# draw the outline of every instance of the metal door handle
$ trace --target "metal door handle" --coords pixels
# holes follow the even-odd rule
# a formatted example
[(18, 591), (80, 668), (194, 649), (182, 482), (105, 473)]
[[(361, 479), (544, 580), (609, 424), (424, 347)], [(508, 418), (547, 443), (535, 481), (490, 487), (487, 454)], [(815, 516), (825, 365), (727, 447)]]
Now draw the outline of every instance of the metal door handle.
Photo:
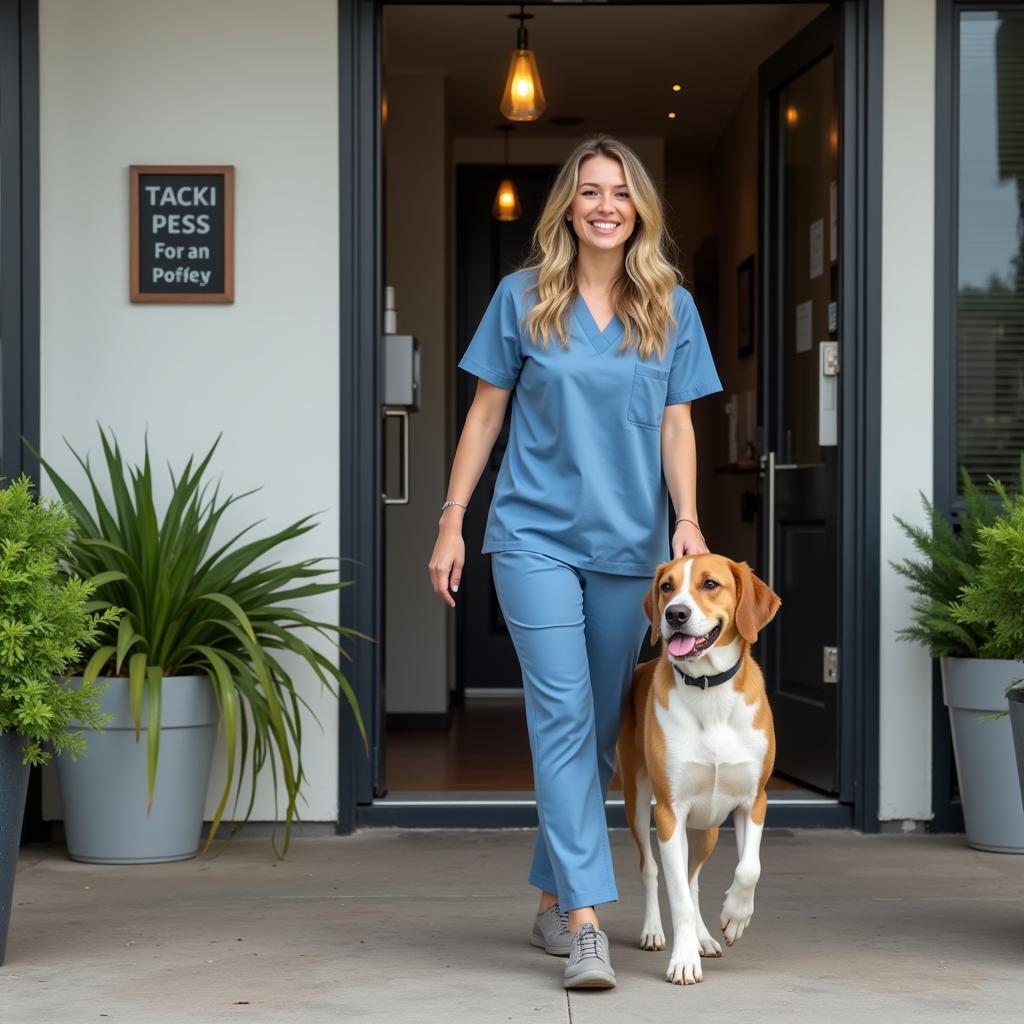
[(767, 585), (774, 590), (774, 526), (775, 454), (772, 449), (760, 456), (761, 467), (765, 474), (765, 503), (768, 517), (767, 534), (768, 551), (767, 556)]
[(760, 466), (765, 475), (767, 496), (766, 501), (768, 516), (768, 532), (767, 583), (774, 590), (775, 548), (775, 472), (782, 470), (794, 470), (815, 464), (785, 463), (776, 463), (775, 458), (775, 453), (772, 449), (760, 456)]
[(774, 590), (775, 548), (775, 474), (777, 470), (800, 468), (798, 463), (776, 463), (774, 450), (770, 450), (760, 456), (761, 469), (765, 471), (766, 487), (766, 503), (768, 515), (767, 583)]
[(385, 490), (381, 496), (384, 504), (409, 504), (409, 427), (408, 410), (400, 409), (384, 408), (384, 417), (398, 417), (402, 421), (401, 444), (402, 478), (402, 493), (400, 497), (390, 499)]

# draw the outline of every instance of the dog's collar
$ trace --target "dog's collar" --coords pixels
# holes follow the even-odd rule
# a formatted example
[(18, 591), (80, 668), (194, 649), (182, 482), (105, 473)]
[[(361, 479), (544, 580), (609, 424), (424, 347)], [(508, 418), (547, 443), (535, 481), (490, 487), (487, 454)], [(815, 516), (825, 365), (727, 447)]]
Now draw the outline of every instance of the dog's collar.
[(719, 685), (731, 679), (738, 671), (742, 663), (742, 657), (738, 662), (725, 671), (715, 674), (694, 677), (681, 672), (676, 664), (672, 663), (673, 668), (687, 685), (695, 686), (705, 689)]

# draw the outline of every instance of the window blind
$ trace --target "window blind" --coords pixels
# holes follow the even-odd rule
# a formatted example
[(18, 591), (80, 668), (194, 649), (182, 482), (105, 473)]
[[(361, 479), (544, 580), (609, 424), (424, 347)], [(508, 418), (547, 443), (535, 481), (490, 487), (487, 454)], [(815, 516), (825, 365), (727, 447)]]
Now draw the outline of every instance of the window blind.
[(1024, 10), (961, 10), (958, 27), (959, 52), (957, 256), (957, 353), (956, 464), (953, 468), (958, 490), (962, 495), (959, 466), (963, 465), (979, 486), (991, 474), (1013, 489), (1024, 444)]

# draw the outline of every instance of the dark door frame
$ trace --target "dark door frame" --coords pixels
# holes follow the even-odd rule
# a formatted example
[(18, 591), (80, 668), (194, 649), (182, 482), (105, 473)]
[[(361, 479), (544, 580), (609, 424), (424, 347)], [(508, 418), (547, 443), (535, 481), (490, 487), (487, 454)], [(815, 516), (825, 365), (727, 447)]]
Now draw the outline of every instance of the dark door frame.
[[(830, 619), (828, 631), (818, 632), (823, 623), (798, 623), (796, 644), (803, 650), (806, 639), (838, 644), (841, 625), (840, 589), (842, 577), (838, 549), (842, 526), (842, 473), (846, 442), (841, 432), (834, 452), (823, 448), (818, 465), (796, 464), (780, 442), (779, 427), (786, 408), (780, 370), (785, 364), (787, 314), (783, 298), (785, 275), (784, 247), (785, 185), (780, 165), (783, 154), (781, 119), (778, 98), (785, 87), (831, 52), (833, 56), (840, 143), (837, 176), (840, 198), (846, 191), (846, 106), (840, 85), (843, 81), (842, 8), (833, 4), (811, 21), (759, 67), (760, 230), (758, 247), (760, 314), (759, 345), (759, 448), (763, 455), (774, 449), (776, 463), (789, 464), (788, 472), (778, 471), (773, 484), (769, 485), (767, 468), (762, 471), (758, 566), (766, 571), (770, 544), (777, 549), (776, 565), (786, 562), (784, 533), (778, 526), (792, 514), (804, 528), (820, 516), (827, 520), (821, 535), (834, 562), (822, 571), (822, 583), (838, 590), (815, 601), (818, 610)], [(793, 694), (782, 680), (785, 657), (782, 652), (787, 624), (784, 614), (758, 640), (758, 660), (765, 672), (773, 708), (778, 749), (775, 771), (809, 785), (812, 779), (827, 792), (839, 794), (843, 783), (840, 688), (824, 683), (814, 698), (804, 688), (812, 681), (804, 676), (793, 680), (801, 689)], [(844, 217), (839, 216), (837, 297), (842, 311), (846, 292)], [(793, 737), (821, 734), (821, 744), (815, 749), (805, 741), (786, 754)], [(816, 499), (824, 478), (836, 503)], [(789, 596), (777, 570), (773, 583), (782, 595), (784, 609)], [(839, 377), (840, 388), (849, 383), (844, 368)], [(844, 408), (849, 396), (844, 393), (839, 405)], [(837, 337), (846, 338), (845, 322)], [(832, 736), (825, 736), (825, 719)], [(840, 664), (839, 680), (846, 677)], [(826, 281), (832, 273), (829, 261)]]
[[(39, 178), (38, 0), (0, 0), (0, 224), (0, 389), (0, 476), (11, 480), (26, 472), (38, 485), (38, 465), (21, 441), (22, 435), (38, 448), (40, 415)], [(30, 773), (21, 842), (48, 839), (49, 832), (42, 818), (41, 769), (35, 766)]]
[[(854, 826), (865, 831), (878, 831), (878, 756), (879, 694), (878, 687), (880, 547), (881, 191), (883, 0), (839, 0), (843, 22), (844, 151), (841, 170), (848, 185), (842, 198), (844, 289), (841, 332), (848, 355), (842, 368), (842, 434), (849, 456), (842, 469), (841, 604), (841, 799), (852, 805)], [(356, 645), (348, 675), (368, 723), (382, 717), (378, 699), (381, 664), (381, 436), (377, 337), (381, 330), (382, 233), (381, 142), (378, 113), (381, 107), (380, 17), (384, 0), (339, 0), (340, 276), (340, 553), (355, 560), (354, 583), (340, 592), (340, 621), (378, 639)], [(360, 806), (372, 803), (372, 767), (347, 705), (340, 703), (338, 834), (351, 834), (361, 822)], [(466, 3), (493, 3), (499, 0), (453, 0)]]
[(0, 337), (2, 341), (2, 382), (0, 434), (0, 475), (12, 479), (24, 471), (38, 480), (38, 467), (19, 438), (24, 435), (36, 446), (39, 438), (39, 179), (38, 57), (38, 0), (0, 0), (0, 205)]

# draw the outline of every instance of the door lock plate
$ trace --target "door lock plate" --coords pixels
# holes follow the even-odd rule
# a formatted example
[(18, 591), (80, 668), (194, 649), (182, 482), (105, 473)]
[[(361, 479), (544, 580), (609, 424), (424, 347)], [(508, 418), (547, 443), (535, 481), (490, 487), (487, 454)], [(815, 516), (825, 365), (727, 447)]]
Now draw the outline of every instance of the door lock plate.
[(838, 647), (823, 647), (823, 683), (834, 684), (838, 682), (839, 676)]
[(823, 359), (822, 372), (824, 376), (838, 376), (840, 371), (839, 362), (839, 358), (838, 343), (833, 342), (823, 351)]

